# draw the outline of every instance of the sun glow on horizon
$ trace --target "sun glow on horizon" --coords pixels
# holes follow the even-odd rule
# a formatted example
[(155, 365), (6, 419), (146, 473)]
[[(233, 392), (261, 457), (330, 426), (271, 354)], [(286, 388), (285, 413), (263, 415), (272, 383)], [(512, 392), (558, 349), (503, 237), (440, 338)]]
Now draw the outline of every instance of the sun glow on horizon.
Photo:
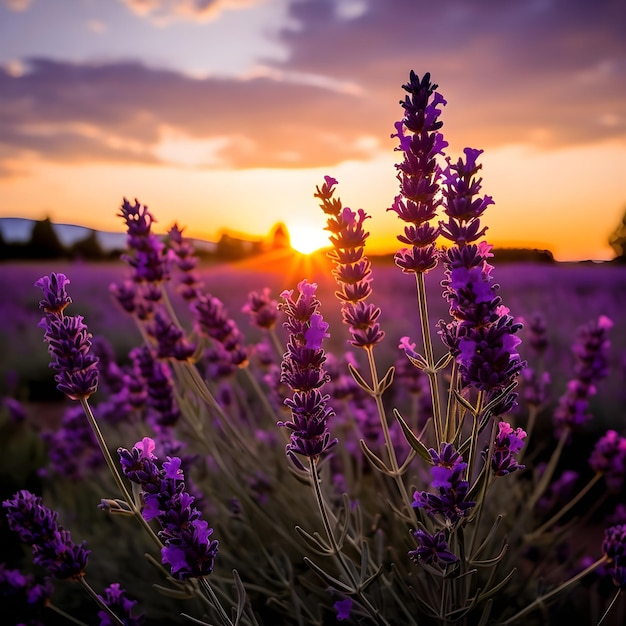
[(329, 233), (318, 226), (311, 224), (300, 223), (296, 224), (287, 224), (291, 247), (298, 252), (305, 255), (310, 254), (320, 249), (330, 247), (329, 237)]

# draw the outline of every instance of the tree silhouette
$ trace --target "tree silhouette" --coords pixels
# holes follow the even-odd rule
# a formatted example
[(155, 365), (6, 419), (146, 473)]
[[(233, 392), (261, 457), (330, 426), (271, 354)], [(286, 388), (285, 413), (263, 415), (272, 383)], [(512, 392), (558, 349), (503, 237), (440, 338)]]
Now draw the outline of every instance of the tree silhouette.
[(101, 246), (98, 240), (96, 230), (90, 229), (89, 233), (82, 239), (73, 244), (70, 250), (72, 256), (88, 260), (96, 260), (101, 259), (105, 256)]
[(40, 259), (55, 258), (61, 257), (66, 255), (66, 250), (57, 235), (49, 218), (35, 222), (33, 228), (30, 239), (26, 246), (27, 252), (27, 256)]
[(609, 243), (614, 250), (616, 255), (614, 261), (622, 263), (626, 263), (626, 209), (625, 210), (621, 222), (611, 234), (609, 237)]

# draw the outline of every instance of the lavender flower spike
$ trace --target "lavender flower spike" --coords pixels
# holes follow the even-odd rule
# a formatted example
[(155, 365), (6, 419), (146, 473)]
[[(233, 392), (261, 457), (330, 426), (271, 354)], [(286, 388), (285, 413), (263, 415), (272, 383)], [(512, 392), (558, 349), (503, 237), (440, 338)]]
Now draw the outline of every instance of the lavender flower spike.
[(45, 276), (37, 280), (33, 285), (42, 289), (44, 296), (39, 305), (47, 314), (56, 315), (61, 315), (63, 311), (72, 301), (66, 292), (65, 287), (71, 281), (62, 273), (57, 274), (53, 272), (49, 276)]
[(172, 575), (177, 580), (202, 577), (210, 574), (213, 570), (218, 550), (218, 541), (209, 539), (213, 531), (205, 520), (201, 519), (201, 513), (194, 505), (195, 498), (185, 489), (184, 477), (180, 457), (169, 457), (161, 465), (153, 452), (156, 446), (153, 440), (147, 437), (135, 445), (130, 451), (123, 448), (118, 449), (122, 470), (128, 479), (140, 485), (143, 491), (145, 506), (142, 513), (145, 520), (156, 519), (162, 527), (158, 534), (164, 545), (161, 552), (162, 562), (170, 566)]
[(328, 420), (334, 415), (334, 410), (326, 405), (330, 396), (322, 394), (321, 389), (329, 379), (323, 367), (326, 358), (321, 347), (323, 338), (328, 336), (327, 331), (328, 325), (317, 311), (319, 302), (315, 296), (317, 286), (304, 280), (298, 284), (299, 295), (297, 300), (293, 300), (293, 291), (284, 291), (281, 295), (284, 301), (278, 307), (288, 316), (284, 326), (289, 330), (290, 336), (281, 366), (281, 381), (287, 384), (294, 392), (293, 397), (285, 399), (285, 405), (291, 410), (292, 420), (285, 422), (278, 422), (278, 427), (285, 427), (291, 431), (291, 441), (286, 447), (286, 453), (298, 468), (304, 467), (295, 455), (303, 455), (315, 461), (323, 454), (336, 445), (338, 439), (331, 439), (327, 424)]
[(90, 551), (85, 548), (85, 542), (79, 545), (75, 544), (71, 538), (70, 532), (58, 525), (57, 520), (58, 514), (45, 506), (41, 498), (26, 490), (21, 490), (11, 499), (6, 500), (2, 503), (7, 512), (9, 528), (17, 533), (21, 541), (31, 546), (34, 557), (34, 562), (48, 570), (53, 577), (60, 579), (77, 579), (83, 576)]
[(57, 388), (71, 399), (76, 400), (86, 399), (96, 391), (98, 383), (97, 357), (90, 352), (92, 336), (83, 322), (83, 316), (64, 316), (62, 311), (71, 301), (64, 290), (69, 281), (65, 275), (53, 273), (38, 280), (35, 285), (43, 289), (44, 297), (39, 306), (47, 313), (38, 325), (45, 330), (44, 339), (48, 344), (48, 351), (53, 360), (49, 366), (56, 371), (55, 377)]

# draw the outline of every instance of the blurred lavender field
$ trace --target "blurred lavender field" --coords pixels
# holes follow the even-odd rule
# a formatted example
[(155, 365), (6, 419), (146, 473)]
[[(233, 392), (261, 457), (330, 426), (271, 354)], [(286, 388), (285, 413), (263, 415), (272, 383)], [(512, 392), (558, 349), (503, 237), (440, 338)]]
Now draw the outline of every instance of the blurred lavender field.
[[(611, 331), (611, 375), (602, 384), (592, 404), (596, 429), (618, 428), (623, 418), (622, 408), (626, 395), (626, 267), (607, 264), (538, 264), (526, 263), (498, 264), (496, 258), (494, 276), (504, 300), (514, 316), (526, 318), (538, 312), (546, 317), (551, 344), (545, 364), (552, 374), (552, 400), (556, 402), (571, 374), (571, 346), (578, 327), (601, 315), (607, 315), (615, 324)], [(5, 295), (0, 304), (0, 394), (16, 393), (22, 401), (40, 401), (62, 397), (55, 390), (41, 331), (37, 326), (41, 316), (38, 306), (40, 292), (32, 285), (39, 277), (52, 271), (65, 273), (70, 279), (74, 313), (83, 315), (93, 335), (103, 335), (112, 345), (119, 360), (124, 361), (130, 348), (141, 343), (140, 335), (129, 316), (120, 310), (109, 293), (108, 284), (127, 278), (127, 266), (122, 263), (39, 262), (7, 263), (0, 266), (0, 287)], [(330, 350), (339, 353), (345, 351), (348, 332), (342, 324), (329, 264), (321, 253), (310, 258), (286, 252), (283, 258), (262, 257), (239, 263), (200, 266), (199, 271), (207, 291), (221, 299), (247, 336), (249, 343), (258, 340), (258, 331), (251, 327), (241, 309), (249, 291), (270, 287), (275, 298), (284, 289), (293, 289), (302, 278), (317, 282), (323, 311), (331, 326)], [(382, 309), (381, 323), (388, 337), (386, 354), (380, 354), (382, 364), (391, 365), (397, 356), (392, 349), (405, 334), (417, 340), (419, 331), (413, 276), (403, 274), (390, 260), (373, 259), (373, 299)], [(441, 296), (442, 269), (438, 268), (427, 277), (430, 319), (447, 319), (447, 304)], [(174, 304), (181, 308), (181, 318), (185, 320), (184, 305), (173, 293)], [(527, 359), (529, 355), (522, 344), (521, 355)]]

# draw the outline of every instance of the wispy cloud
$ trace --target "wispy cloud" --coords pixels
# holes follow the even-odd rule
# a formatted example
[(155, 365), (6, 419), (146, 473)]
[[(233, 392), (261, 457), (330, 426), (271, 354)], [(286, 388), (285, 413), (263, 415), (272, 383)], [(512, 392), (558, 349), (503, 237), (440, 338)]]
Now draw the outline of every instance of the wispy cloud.
[(3, 5), (9, 9), (18, 12), (27, 10), (31, 4), (33, 0), (1, 0), (2, 5)]
[(178, 20), (196, 20), (205, 21), (215, 19), (224, 11), (231, 10), (244, 9), (257, 4), (264, 0), (122, 0), (124, 4), (136, 14), (149, 19), (158, 25), (163, 26)]
[[(444, 115), (451, 140), (482, 148), (521, 144), (547, 149), (607, 141), (626, 142), (626, 2), (615, 0), (552, 2), (545, 0), (479, 0), (428, 2), (401, 0), (292, 0), (287, 24), (275, 37), (289, 50), (284, 61), (269, 61), (243, 76), (193, 76), (188, 72), (149, 66), (138, 61), (74, 63), (46, 58), (21, 59), (20, 64), (0, 69), (0, 159), (23, 155), (63, 162), (98, 161), (177, 164), (182, 167), (232, 168), (329, 166), (347, 160), (370, 159), (379, 149), (390, 150), (393, 122), (401, 116), (398, 100), (409, 70), (430, 71), (450, 103)], [(251, 5), (253, 0), (174, 1), (124, 0), (131, 9), (148, 17), (206, 15)]]

